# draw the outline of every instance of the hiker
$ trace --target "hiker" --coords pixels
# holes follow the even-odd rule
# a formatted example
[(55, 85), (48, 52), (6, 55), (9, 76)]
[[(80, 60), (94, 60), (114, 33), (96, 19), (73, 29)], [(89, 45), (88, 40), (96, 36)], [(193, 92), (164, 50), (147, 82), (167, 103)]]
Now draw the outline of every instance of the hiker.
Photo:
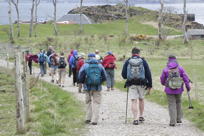
[[(46, 56), (47, 54), (48, 58), (52, 53), (54, 50), (52, 46), (49, 46), (47, 52)], [(48, 63), (49, 71), (51, 71), (51, 67), (50, 63)], [(51, 75), (51, 73), (48, 74)]]
[(100, 53), (99, 50), (95, 50), (95, 52), (96, 60), (97, 60), (101, 63), (103, 59), (103, 57), (98, 54)]
[(51, 70), (50, 74), (51, 72), (51, 77), (52, 77), (51, 81), (53, 84), (56, 80), (56, 83), (58, 83), (58, 80), (56, 78), (56, 72), (58, 67), (58, 63), (57, 59), (58, 55), (54, 52), (56, 51), (52, 51), (52, 54), (49, 56), (48, 61), (49, 59), (49, 63)]
[(116, 58), (113, 54), (112, 52), (107, 52), (107, 56), (104, 57), (102, 64), (104, 67), (106, 71), (107, 77), (107, 91), (114, 90), (114, 70), (116, 67), (116, 63), (115, 65)]
[[(127, 60), (123, 66), (122, 73), (122, 77), (125, 79), (127, 79), (125, 86), (126, 87), (128, 87), (129, 97), (131, 100), (131, 108), (133, 115), (134, 118), (133, 125), (137, 125), (145, 120), (143, 116), (144, 108), (144, 100), (145, 90), (147, 90), (147, 94), (149, 94), (152, 87), (152, 81), (151, 72), (148, 65), (147, 61), (143, 58), (140, 57), (140, 49), (139, 49), (135, 47), (135, 48), (132, 49), (132, 57)], [(137, 109), (138, 99), (139, 101), (139, 118), (138, 115), (138, 107)]]
[[(84, 53), (80, 53), (78, 57), (78, 60), (76, 65), (77, 65), (76, 69), (77, 73), (77, 77), (78, 79), (78, 75), (80, 70), (83, 65), (84, 65), (85, 61), (84, 58), (85, 60), (85, 54)], [(82, 88), (82, 84), (78, 82), (80, 81), (77, 79), (79, 89), (78, 87), (78, 90), (80, 94), (82, 91), (81, 92)]]
[(48, 62), (48, 58), (44, 50), (41, 49), (39, 54), (38, 55), (38, 61), (40, 68), (40, 73), (42, 77), (46, 74), (46, 63)]
[(69, 71), (68, 76), (71, 77), (72, 73), (72, 68), (70, 62), (69, 64), (71, 56), (73, 56), (73, 50), (71, 50), (70, 54), (68, 56), (67, 61), (69, 65)]
[(58, 65), (59, 63), (58, 68), (59, 78), (58, 83), (60, 87), (64, 87), (65, 78), (66, 74), (66, 68), (67, 64), (65, 60), (65, 57), (63, 52), (61, 52), (59, 59)]
[(175, 126), (177, 122), (178, 123), (182, 123), (182, 114), (181, 99), (182, 93), (184, 90), (183, 84), (185, 84), (187, 91), (190, 91), (190, 81), (185, 71), (178, 63), (176, 56), (172, 55), (171, 54), (168, 58), (168, 60), (166, 68), (164, 68), (162, 74), (160, 78), (161, 84), (166, 87), (165, 88), (164, 90), (167, 96), (169, 113), (170, 118), (170, 122), (169, 126)]
[(32, 74), (32, 54), (28, 51), (26, 51), (25, 57), (27, 64), (29, 68), (29, 72), (31, 76)]
[(75, 51), (74, 49), (73, 54), (70, 58), (69, 63), (71, 65), (73, 77), (73, 85), (74, 87), (77, 82), (77, 77), (76, 68), (76, 64), (78, 60), (78, 53), (76, 49)]
[(101, 96), (102, 84), (106, 79), (106, 74), (104, 69), (102, 65), (96, 60), (95, 56), (96, 55), (91, 53), (91, 54), (88, 55), (88, 59), (85, 64), (84, 64), (80, 70), (79, 75), (79, 81), (80, 83), (84, 83), (86, 87), (85, 88), (85, 95), (86, 93), (85, 101), (87, 105), (87, 110), (85, 123), (87, 124), (91, 123), (93, 125), (97, 125), (99, 116), (99, 110), (101, 102)]

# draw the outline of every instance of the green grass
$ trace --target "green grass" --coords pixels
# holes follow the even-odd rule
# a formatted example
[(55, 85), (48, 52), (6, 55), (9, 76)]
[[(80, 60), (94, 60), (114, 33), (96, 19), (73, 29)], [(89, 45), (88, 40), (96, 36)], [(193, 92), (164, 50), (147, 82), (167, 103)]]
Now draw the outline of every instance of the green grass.
[[(28, 136), (34, 135), (37, 136), (77, 136), (86, 132), (86, 130), (83, 122), (84, 120), (84, 111), (83, 104), (78, 101), (73, 95), (69, 93), (64, 91), (58, 87), (42, 81), (39, 81), (35, 86), (35, 87), (31, 89), (30, 94), (30, 120), (26, 125), (28, 130), (26, 134), (19, 134), (17, 135)], [(15, 82), (13, 76), (6, 74), (5, 70), (0, 69), (0, 80), (1, 90), (5, 90), (5, 92), (0, 92), (0, 136), (10, 136), (16, 135), (15, 107), (15, 93), (14, 86)]]
[(13, 78), (9, 73), (13, 74), (11, 72), (6, 70), (7, 69), (0, 68), (0, 135), (3, 136), (10, 136), (15, 134), (15, 127), (16, 129), (15, 123), (16, 123), (15, 118), (16, 114), (15, 116), (16, 109), (15, 111), (15, 105), (16, 101), (15, 96), (15, 91), (14, 86), (15, 82)]

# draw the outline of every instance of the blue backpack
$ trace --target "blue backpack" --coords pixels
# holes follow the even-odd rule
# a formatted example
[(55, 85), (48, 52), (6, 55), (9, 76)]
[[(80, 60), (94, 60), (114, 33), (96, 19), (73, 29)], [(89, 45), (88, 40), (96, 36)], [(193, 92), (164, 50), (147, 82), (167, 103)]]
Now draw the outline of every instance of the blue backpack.
[(40, 54), (39, 59), (39, 63), (41, 63), (41, 64), (45, 62), (46, 60), (46, 58), (44, 54)]
[(141, 58), (137, 57), (134, 57), (130, 58), (128, 62), (127, 73), (127, 80), (131, 81), (132, 80), (144, 80), (145, 78), (145, 70), (143, 64), (143, 60)]
[(95, 64), (90, 63), (86, 70), (86, 81), (85, 81), (87, 85), (90, 85), (97, 86), (101, 84), (101, 70), (98, 63), (93, 63)]

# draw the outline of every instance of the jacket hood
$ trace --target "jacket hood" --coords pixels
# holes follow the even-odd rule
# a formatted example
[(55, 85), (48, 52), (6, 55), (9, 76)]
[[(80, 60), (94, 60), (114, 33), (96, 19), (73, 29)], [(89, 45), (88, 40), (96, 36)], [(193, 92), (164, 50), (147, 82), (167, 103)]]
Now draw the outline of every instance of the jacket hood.
[(74, 50), (71, 50), (70, 53), (70, 54), (74, 54), (73, 53)]
[(74, 56), (78, 55), (78, 54), (77, 50), (74, 50), (73, 53)]
[(175, 59), (173, 60), (168, 61), (167, 66), (169, 69), (173, 69), (178, 67), (179, 66), (177, 61)]
[(98, 63), (98, 60), (94, 59), (96, 58), (92, 58), (88, 60), (87, 59), (87, 63)]

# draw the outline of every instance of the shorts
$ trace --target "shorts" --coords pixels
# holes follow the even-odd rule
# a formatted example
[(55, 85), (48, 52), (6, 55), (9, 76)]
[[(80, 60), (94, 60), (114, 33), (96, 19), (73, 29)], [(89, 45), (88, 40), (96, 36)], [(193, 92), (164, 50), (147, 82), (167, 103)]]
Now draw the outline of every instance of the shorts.
[(51, 74), (56, 74), (56, 69), (57, 71), (58, 66), (51, 66)]
[(133, 85), (129, 87), (129, 97), (131, 100), (134, 99), (144, 99), (145, 93), (145, 87), (143, 86), (137, 85)]

